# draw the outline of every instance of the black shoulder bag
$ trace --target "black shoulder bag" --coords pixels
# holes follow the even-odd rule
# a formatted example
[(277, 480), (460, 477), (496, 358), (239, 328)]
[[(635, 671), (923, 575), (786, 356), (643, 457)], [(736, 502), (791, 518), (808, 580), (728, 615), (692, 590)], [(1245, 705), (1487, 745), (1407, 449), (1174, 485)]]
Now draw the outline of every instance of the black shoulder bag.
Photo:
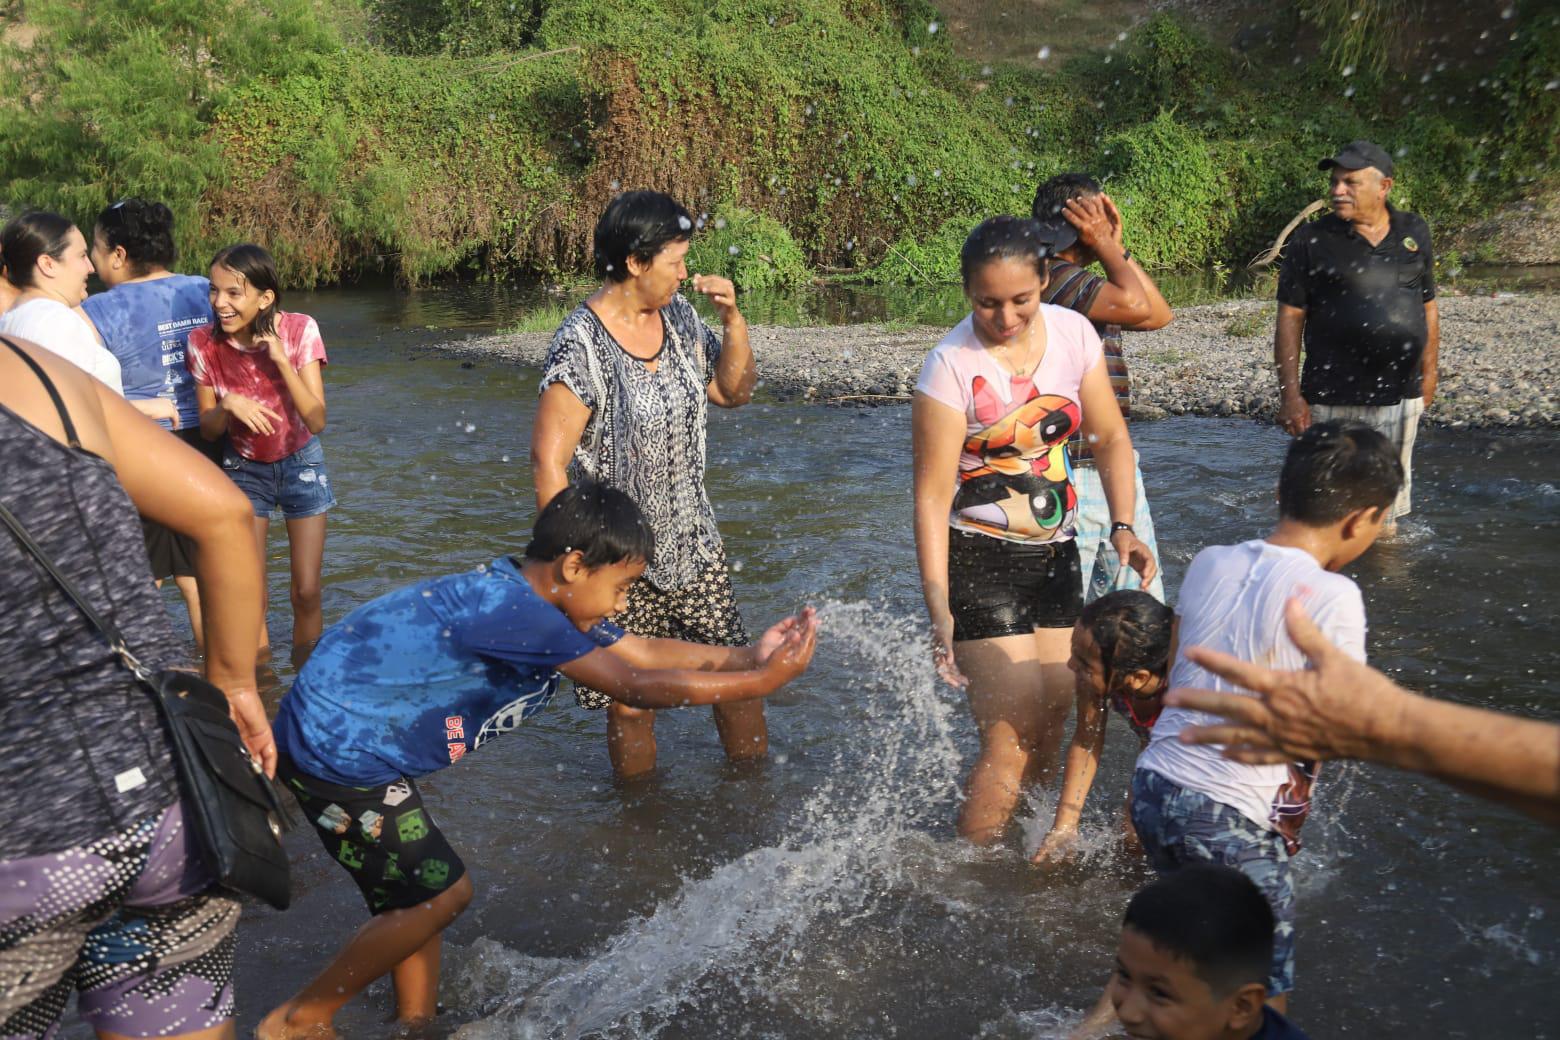
[[(229, 713), (224, 691), (194, 673), (176, 670), (150, 671), (132, 652), (116, 626), (97, 613), (2, 502), (0, 517), (26, 552), (32, 555), (87, 618), (158, 706), (172, 734), (172, 749), (183, 791), (186, 822), (193, 828), (205, 867), (222, 886), (257, 897), (280, 910), (290, 905), (289, 863), (280, 838), (285, 816), (274, 784), (250, 756)], [(6, 339), (5, 343), (29, 365), (44, 385), (58, 411), (71, 448), (81, 449), (76, 430), (52, 381), (33, 359)]]

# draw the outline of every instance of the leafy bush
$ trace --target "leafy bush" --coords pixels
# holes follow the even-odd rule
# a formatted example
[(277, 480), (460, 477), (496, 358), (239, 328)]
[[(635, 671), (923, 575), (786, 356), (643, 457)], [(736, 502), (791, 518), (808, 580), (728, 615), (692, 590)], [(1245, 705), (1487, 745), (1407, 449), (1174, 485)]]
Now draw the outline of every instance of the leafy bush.
[(1205, 137), (1177, 122), (1169, 112), (1162, 112), (1145, 124), (1113, 135), (1105, 141), (1101, 154), (1109, 172), (1108, 188), (1121, 211), (1124, 225), (1130, 230), (1132, 250), (1153, 266), (1204, 266), (1219, 258), (1233, 219), (1235, 201), (1230, 197), (1227, 172), (1217, 161)]
[(687, 266), (691, 272), (717, 274), (730, 278), (741, 290), (748, 291), (795, 286), (810, 280), (811, 274), (802, 251), (782, 224), (772, 218), (740, 207), (722, 207), (708, 218), (703, 228), (695, 235), (688, 255)]

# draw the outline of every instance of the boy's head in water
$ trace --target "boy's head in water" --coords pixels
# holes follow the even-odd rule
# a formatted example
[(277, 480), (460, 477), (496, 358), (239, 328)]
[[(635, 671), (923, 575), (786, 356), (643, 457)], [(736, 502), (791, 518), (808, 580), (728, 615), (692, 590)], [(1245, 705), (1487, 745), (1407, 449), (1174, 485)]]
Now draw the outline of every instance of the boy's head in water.
[(1128, 1036), (1145, 1040), (1248, 1040), (1262, 1028), (1267, 978), (1273, 954), (1274, 916), (1264, 895), (1249, 878), (1233, 868), (1196, 864), (1163, 876), (1136, 893), (1127, 908), (1108, 995)]
[(1313, 424), (1290, 444), (1277, 488), (1281, 527), (1301, 528), (1319, 545), (1321, 562), (1329, 570), (1337, 571), (1361, 555), (1379, 537), (1404, 478), (1397, 449), (1383, 434), (1358, 422), (1331, 421)]
[(643, 573), (654, 549), (654, 537), (635, 502), (622, 491), (591, 482), (569, 485), (549, 502), (536, 521), (531, 542), (525, 547), (526, 570), (537, 590), (584, 632), (626, 607), (628, 589)]

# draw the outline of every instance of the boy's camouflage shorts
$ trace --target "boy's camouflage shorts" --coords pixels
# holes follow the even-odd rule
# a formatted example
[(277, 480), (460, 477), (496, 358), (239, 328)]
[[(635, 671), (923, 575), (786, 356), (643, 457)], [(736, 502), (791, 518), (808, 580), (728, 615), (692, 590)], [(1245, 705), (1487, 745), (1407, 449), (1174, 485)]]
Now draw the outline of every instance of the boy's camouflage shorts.
[(276, 775), (285, 782), (321, 839), (327, 853), (349, 873), (361, 891), (372, 915), (412, 907), (430, 900), (459, 881), (466, 869), (424, 806), (414, 782), (409, 777), (369, 788), (340, 786), (300, 772), (289, 757), (281, 755)]

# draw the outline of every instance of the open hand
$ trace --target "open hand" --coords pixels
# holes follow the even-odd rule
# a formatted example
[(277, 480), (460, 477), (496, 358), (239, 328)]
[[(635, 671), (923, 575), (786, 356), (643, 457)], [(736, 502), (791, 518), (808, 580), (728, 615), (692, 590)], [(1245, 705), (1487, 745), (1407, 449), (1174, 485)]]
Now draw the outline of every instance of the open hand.
[(779, 645), (768, 657), (763, 666), (765, 671), (779, 676), (779, 685), (790, 682), (804, 673), (809, 666), (816, 648), (817, 625), (814, 619), (810, 624), (804, 623), (786, 634)]
[(280, 428), (284, 421), (282, 415), (252, 399), (239, 394), (229, 394), (222, 399), (222, 406), (225, 411), (251, 431), (261, 435), (270, 435)]
[(693, 290), (704, 294), (717, 311), (723, 324), (730, 324), (732, 320), (740, 320), (741, 316), (736, 303), (736, 287), (730, 279), (716, 275), (695, 274), (692, 280)]
[(1185, 656), (1207, 670), (1258, 695), (1250, 696), (1195, 689), (1176, 689), (1165, 695), (1167, 704), (1224, 716), (1226, 724), (1185, 728), (1178, 736), (1184, 743), (1224, 745), (1224, 757), (1247, 764), (1278, 764), (1299, 760), (1367, 757), (1375, 733), (1404, 695), (1389, 679), (1334, 647), (1311, 620), (1299, 598), (1291, 598), (1286, 605), (1286, 626), (1296, 646), (1311, 660), (1311, 669), (1282, 672), (1201, 647), (1187, 647)]
[(787, 636), (798, 631), (817, 630), (816, 610), (809, 606), (798, 613), (783, 619), (769, 628), (753, 646), (755, 665), (762, 666), (784, 642)]
[(1079, 243), (1097, 254), (1104, 243), (1117, 241), (1112, 233), (1111, 224), (1101, 196), (1068, 199), (1064, 206), (1063, 216), (1077, 230)]
[(1106, 194), (1102, 193), (1098, 197), (1105, 211), (1106, 217), (1110, 225), (1111, 237), (1119, 245), (1123, 243), (1123, 222), (1119, 210), (1113, 200)]
[(1071, 861), (1077, 854), (1078, 832), (1075, 827), (1054, 828), (1046, 837), (1039, 848), (1030, 859), (1033, 864), (1044, 866), (1054, 866)]

